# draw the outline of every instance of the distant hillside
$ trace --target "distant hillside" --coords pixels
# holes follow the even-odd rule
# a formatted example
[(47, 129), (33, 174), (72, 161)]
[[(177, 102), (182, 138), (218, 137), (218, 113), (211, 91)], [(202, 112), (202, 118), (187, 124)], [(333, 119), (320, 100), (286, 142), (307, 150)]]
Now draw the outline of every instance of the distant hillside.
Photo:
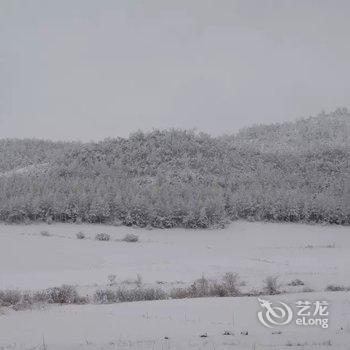
[(18, 139), (0, 139), (0, 174), (4, 172), (33, 165), (47, 162), (57, 157), (61, 152), (61, 154), (72, 147), (73, 143), (55, 142), (40, 140), (26, 139), (22, 140)]
[(317, 117), (312, 117), (305, 119), (300, 119), (294, 122), (266, 125), (259, 125), (243, 129), (236, 135), (236, 141), (244, 145), (251, 145), (260, 150), (265, 152), (269, 151), (274, 152), (299, 152), (303, 153), (310, 151), (331, 148), (343, 149), (348, 146), (350, 129), (348, 131), (350, 121), (349, 112), (345, 109), (337, 109), (334, 113), (328, 114), (323, 113)]
[[(349, 159), (348, 127), (350, 115), (344, 108), (331, 113), (290, 123), (256, 126), (242, 130), (237, 135), (217, 137), (181, 130), (154, 131), (149, 133), (138, 132), (127, 138), (108, 139), (98, 143), (72, 144), (13, 140), (0, 142), (2, 148), (12, 161), (0, 163), (7, 176), (0, 176), (0, 219), (12, 222), (38, 220), (108, 222), (129, 225), (163, 227), (212, 227), (240, 217), (254, 220), (322, 222), (345, 224), (350, 224)], [(23, 147), (23, 142), (29, 143), (29, 148)], [(9, 171), (17, 168), (25, 168), (25, 170)]]

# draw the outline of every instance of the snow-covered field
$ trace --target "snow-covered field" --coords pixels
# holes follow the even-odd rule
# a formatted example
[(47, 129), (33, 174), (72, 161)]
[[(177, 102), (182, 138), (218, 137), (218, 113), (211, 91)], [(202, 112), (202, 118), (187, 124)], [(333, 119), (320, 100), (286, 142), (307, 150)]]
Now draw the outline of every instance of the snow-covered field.
[[(0, 317), (0, 349), (39, 349), (44, 340), (47, 349), (222, 349), (230, 348), (245, 349), (324, 349), (350, 349), (350, 292), (323, 292), (328, 284), (350, 285), (350, 231), (348, 227), (236, 222), (222, 230), (147, 230), (98, 225), (55, 224), (51, 225), (0, 225), (0, 288), (39, 289), (66, 283), (76, 285), (80, 291), (96, 289), (108, 285), (108, 275), (114, 274), (118, 283), (131, 283), (139, 273), (146, 285), (158, 285), (163, 288), (190, 283), (203, 275), (208, 278), (220, 279), (225, 272), (235, 272), (239, 274), (246, 290), (262, 288), (262, 280), (267, 276), (278, 275), (283, 289), (292, 293), (268, 298), (277, 301), (282, 300), (292, 303), (303, 298), (311, 301), (326, 300), (330, 303), (330, 329), (289, 325), (281, 328), (282, 334), (274, 334), (256, 321), (259, 305), (256, 297), (224, 298), (213, 298), (130, 303), (109, 305), (85, 305), (47, 306), (42, 309), (22, 311), (2, 310)], [(313, 293), (293, 293), (302, 289), (286, 286), (294, 278), (302, 279), (307, 287), (314, 289)], [(120, 242), (124, 235), (131, 232), (139, 235), (139, 243)], [(102, 232), (111, 234), (111, 242), (95, 241), (94, 236)], [(79, 231), (84, 232), (87, 238), (79, 241), (75, 236)], [(221, 335), (226, 329), (235, 335)], [(205, 333), (209, 334), (205, 339), (198, 336)], [(249, 335), (240, 335), (246, 329)], [(47, 231), (49, 235), (42, 235), (41, 231)]]
[[(323, 290), (328, 283), (350, 284), (350, 227), (236, 222), (224, 230), (148, 230), (98, 225), (73, 225), (67, 224), (43, 225), (0, 225), (0, 289), (9, 288), (43, 288), (60, 285), (66, 283), (83, 286), (107, 284), (107, 275), (115, 274), (119, 282), (136, 278), (136, 274), (142, 274), (144, 282), (191, 282), (203, 274), (209, 278), (219, 278), (227, 271), (237, 272), (248, 285), (259, 288), (263, 278), (270, 275), (279, 275), (282, 282), (287, 282), (294, 278), (302, 278), (312, 289)], [(131, 232), (139, 235), (139, 243), (130, 243), (116, 241)], [(107, 242), (95, 241), (94, 236), (102, 231), (111, 235), (111, 241)], [(88, 239), (78, 240), (75, 234), (81, 231), (85, 233)], [(41, 231), (46, 231), (51, 235), (47, 237), (41, 235)]]
[[(280, 297), (269, 297), (270, 300), (282, 300), (291, 302), (299, 299), (318, 300), (330, 300), (330, 327), (326, 329), (293, 325), (279, 327), (280, 334), (259, 324), (256, 316), (259, 309), (257, 298), (212, 298), (143, 302), (107, 305), (53, 306), (43, 310), (13, 312), (0, 316), (0, 324), (1, 344), (6, 349), (41, 349), (44, 342), (48, 350), (73, 349), (211, 349), (314, 349), (349, 349), (350, 339), (350, 306), (348, 293), (338, 292), (334, 293), (321, 293), (291, 294)], [(224, 331), (234, 333), (229, 335), (223, 335)], [(202, 338), (199, 336), (206, 333), (208, 337)], [(246, 330), (249, 335), (242, 335)]]

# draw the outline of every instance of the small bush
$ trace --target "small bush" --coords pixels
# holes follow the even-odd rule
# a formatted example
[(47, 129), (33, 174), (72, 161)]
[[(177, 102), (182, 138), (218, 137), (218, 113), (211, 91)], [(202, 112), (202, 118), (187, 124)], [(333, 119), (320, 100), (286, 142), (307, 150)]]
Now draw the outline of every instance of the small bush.
[(18, 311), (27, 309), (31, 307), (35, 301), (32, 294), (28, 292), (23, 292), (16, 290), (7, 290), (5, 291), (0, 291), (0, 306), (12, 306), (14, 310)]
[(202, 278), (198, 279), (189, 287), (172, 289), (170, 292), (170, 297), (175, 299), (190, 298), (207, 297), (211, 297), (218, 296), (216, 297), (235, 296), (240, 295), (241, 293), (238, 287), (239, 283), (239, 279), (238, 274), (228, 273), (224, 275), (222, 282), (211, 281), (202, 276)]
[(75, 287), (73, 286), (67, 285), (63, 285), (60, 287), (56, 287), (50, 288), (46, 290), (47, 298), (47, 302), (50, 303), (66, 304), (81, 303), (81, 301), (77, 291)]
[(22, 294), (20, 291), (16, 290), (6, 290), (4, 291), (0, 291), (0, 305), (3, 306), (9, 306), (14, 305), (20, 302), (22, 298)]
[(47, 231), (42, 231), (40, 232), (41, 236), (48, 237), (50, 236), (50, 233)]
[(305, 283), (301, 280), (299, 279), (295, 279), (291, 281), (288, 284), (288, 286), (303, 286), (304, 284)]
[(325, 288), (325, 291), (337, 292), (338, 291), (345, 291), (349, 289), (344, 286), (331, 284), (329, 285)]
[(85, 239), (85, 234), (82, 232), (80, 232), (76, 234), (76, 238), (79, 239)]
[(185, 299), (190, 297), (189, 289), (187, 288), (173, 288), (170, 292), (170, 298), (175, 299)]
[(95, 239), (99, 241), (109, 241), (110, 239), (110, 235), (105, 233), (98, 233), (100, 234), (96, 234)]
[(133, 243), (134, 242), (138, 242), (139, 238), (136, 234), (129, 233), (131, 234), (126, 234), (122, 240), (122, 241), (127, 242)]
[(33, 293), (32, 297), (33, 301), (33, 303), (44, 303), (48, 302), (49, 294), (47, 291), (48, 290), (40, 290), (42, 291), (37, 291)]
[(196, 280), (190, 287), (190, 295), (193, 297), (202, 297), (209, 296), (209, 282), (203, 275), (201, 278)]
[(80, 297), (75, 287), (67, 285), (63, 285), (60, 287), (55, 287), (44, 290), (33, 292), (24, 292), (13, 290), (0, 291), (0, 306), (12, 306), (14, 310), (22, 310), (30, 308), (34, 303), (40, 303), (77, 304), (81, 304), (86, 303), (89, 301), (88, 297)]
[(282, 292), (279, 290), (280, 286), (278, 283), (278, 277), (276, 276), (269, 276), (263, 281), (264, 285), (264, 291), (266, 294), (273, 295), (279, 294)]
[(95, 303), (100, 304), (106, 304), (113, 303), (117, 302), (117, 300), (115, 292), (111, 290), (97, 290), (94, 294), (93, 299)]
[(117, 303), (127, 302), (142, 301), (158, 300), (162, 300), (167, 298), (167, 294), (163, 290), (156, 288), (140, 288), (128, 289), (120, 288), (116, 290), (100, 290), (96, 291), (93, 298), (95, 302), (100, 304)]
[(13, 306), (13, 309), (16, 311), (20, 311), (30, 309), (32, 308), (34, 302), (33, 299), (32, 294), (28, 292), (24, 292), (21, 296), (21, 300)]
[(167, 294), (161, 289), (157, 288), (135, 288), (137, 289), (130, 290), (126, 292), (122, 290), (119, 290), (123, 293), (120, 293), (119, 298), (120, 302), (127, 301), (145, 301), (158, 300), (162, 300), (167, 298)]
[(239, 286), (240, 282), (239, 279), (239, 275), (231, 272), (229, 272), (225, 274), (223, 278), (223, 282), (224, 286), (228, 292), (228, 295), (233, 296), (239, 295), (240, 293)]
[(12, 309), (16, 311), (22, 311), (26, 310), (31, 309), (33, 305), (32, 303), (24, 302), (20, 301), (22, 302), (16, 303), (18, 304), (13, 305)]
[(221, 297), (225, 297), (230, 295), (229, 291), (228, 290), (225, 285), (218, 283), (214, 283), (210, 285), (209, 295), (214, 297), (216, 296)]

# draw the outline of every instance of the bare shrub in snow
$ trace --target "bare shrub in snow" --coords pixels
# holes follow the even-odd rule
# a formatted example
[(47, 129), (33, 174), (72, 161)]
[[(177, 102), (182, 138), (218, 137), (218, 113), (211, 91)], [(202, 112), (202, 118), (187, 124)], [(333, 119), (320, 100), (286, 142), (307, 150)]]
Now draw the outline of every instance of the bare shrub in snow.
[(265, 278), (263, 282), (264, 284), (264, 291), (266, 294), (273, 295), (279, 294), (281, 293), (280, 288), (280, 286), (278, 282), (278, 276), (269, 276)]
[(28, 292), (24, 292), (21, 296), (21, 300), (13, 306), (13, 309), (16, 311), (20, 311), (30, 309), (32, 308), (34, 301), (32, 295)]
[(236, 273), (229, 272), (225, 274), (223, 278), (223, 284), (226, 289), (227, 290), (229, 295), (233, 296), (241, 294), (240, 293), (239, 286), (240, 284), (239, 277), (240, 276)]
[(191, 285), (190, 290), (190, 294), (194, 297), (201, 297), (208, 296), (209, 294), (209, 281), (203, 276), (199, 279), (198, 279)]
[(110, 235), (106, 233), (98, 233), (97, 235), (96, 233), (95, 239), (99, 241), (109, 241), (110, 239)]
[(47, 231), (42, 231), (40, 232), (41, 236), (48, 237), (50, 236), (50, 233)]
[(291, 281), (288, 284), (288, 286), (303, 286), (304, 284), (305, 283), (301, 280), (299, 279), (295, 279)]
[(116, 290), (109, 290), (111, 289), (103, 290), (99, 290), (94, 293), (93, 300), (97, 303), (104, 304), (109, 303), (113, 303), (132, 302), (137, 301), (158, 300), (162, 300), (168, 298), (167, 293), (160, 289), (156, 288), (138, 288), (130, 289), (124, 288), (120, 288)]
[(328, 285), (325, 289), (325, 291), (337, 292), (338, 291), (346, 291), (350, 289), (350, 288), (345, 287), (345, 286), (333, 284)]
[(63, 285), (60, 287), (56, 287), (50, 288), (46, 290), (47, 297), (47, 301), (48, 303), (69, 304), (79, 303), (83, 300), (81, 300), (77, 291), (75, 287), (70, 285)]
[(189, 289), (187, 288), (173, 288), (170, 292), (170, 298), (175, 299), (182, 299), (189, 298), (190, 296)]
[(126, 234), (122, 240), (122, 241), (127, 242), (133, 243), (134, 242), (138, 242), (139, 239), (137, 235), (136, 234), (128, 233), (130, 234)]
[(19, 303), (22, 297), (22, 293), (20, 291), (16, 290), (6, 290), (4, 291), (0, 291), (0, 305), (5, 306), (10, 306)]
[(222, 282), (213, 281), (207, 279), (203, 276), (199, 279), (192, 283), (190, 287), (179, 288), (175, 288), (170, 291), (170, 297), (176, 299), (187, 298), (210, 297), (218, 296), (216, 297), (235, 296), (242, 294), (239, 289), (239, 275), (232, 273), (228, 273), (224, 275)]
[(32, 295), (33, 303), (46, 303), (48, 302), (49, 294), (47, 291), (48, 290), (41, 290), (39, 291), (34, 291)]
[(110, 290), (98, 290), (94, 293), (93, 298), (94, 302), (98, 304), (106, 304), (113, 303), (117, 302), (116, 295), (114, 291)]
[(162, 300), (167, 298), (167, 294), (161, 289), (157, 288), (137, 288), (135, 289), (127, 290), (119, 289), (118, 294), (118, 298), (120, 302), (142, 301), (151, 300)]
[(85, 239), (85, 234), (82, 232), (78, 232), (76, 235), (77, 239)]
[(0, 306), (13, 306), (14, 310), (23, 310), (29, 308), (36, 303), (68, 304), (81, 304), (86, 303), (89, 301), (88, 297), (83, 297), (79, 295), (75, 287), (68, 285), (63, 285), (60, 287), (55, 287), (33, 292), (20, 291), (16, 290), (10, 290), (0, 291)]
[(212, 283), (214, 284), (210, 284), (209, 291), (209, 295), (215, 297), (215, 296), (222, 297), (228, 296), (230, 295), (228, 290), (225, 285), (218, 283)]

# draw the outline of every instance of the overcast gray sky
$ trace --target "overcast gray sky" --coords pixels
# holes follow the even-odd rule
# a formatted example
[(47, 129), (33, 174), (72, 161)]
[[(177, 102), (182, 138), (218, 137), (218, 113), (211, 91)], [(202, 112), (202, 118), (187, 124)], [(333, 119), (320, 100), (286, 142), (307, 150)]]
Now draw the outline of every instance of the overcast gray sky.
[(350, 106), (350, 0), (292, 0), (288, 1), (248, 0), (196, 0), (110, 0), (0, 0), (0, 137), (34, 137), (50, 139), (96, 140), (107, 137), (126, 136), (137, 129), (166, 128), (170, 127), (195, 128), (215, 135), (236, 132), (239, 128), (256, 123), (281, 121), (317, 114), (322, 110), (329, 111), (342, 106)]

